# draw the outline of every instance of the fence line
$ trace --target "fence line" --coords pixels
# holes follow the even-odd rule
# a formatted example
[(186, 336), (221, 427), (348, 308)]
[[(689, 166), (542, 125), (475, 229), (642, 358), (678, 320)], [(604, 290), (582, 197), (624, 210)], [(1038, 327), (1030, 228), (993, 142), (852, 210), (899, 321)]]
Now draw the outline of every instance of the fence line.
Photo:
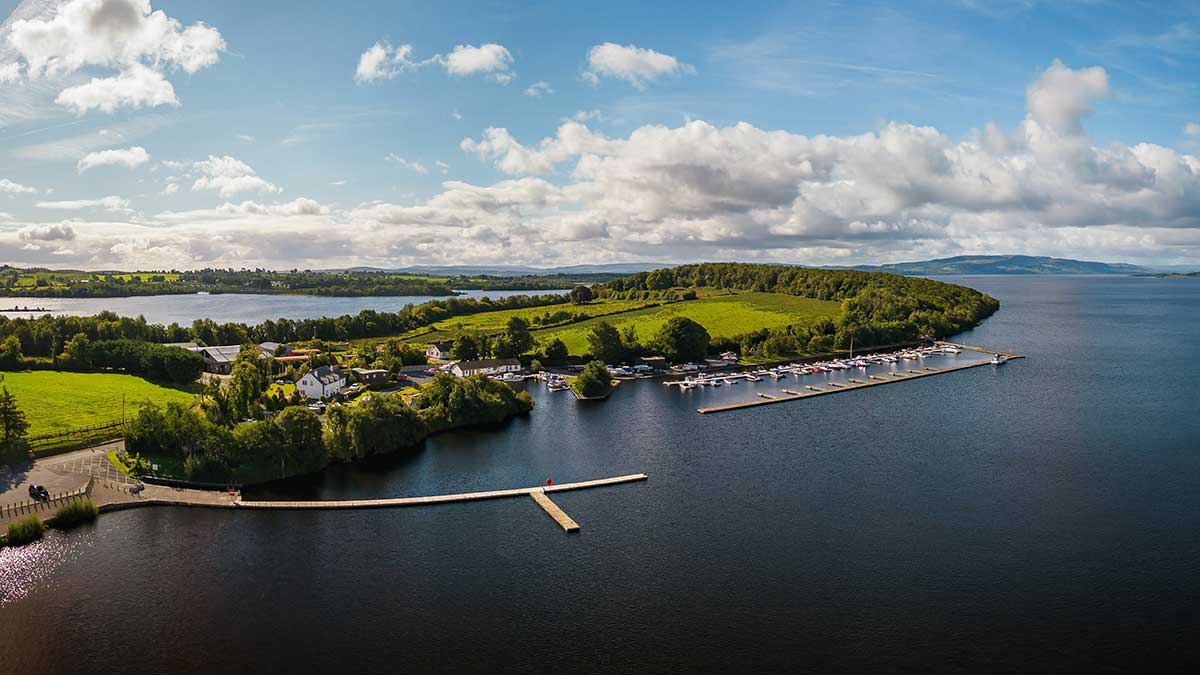
[(30, 444), (52, 440), (69, 436), (81, 435), (93, 432), (118, 428), (124, 426), (124, 422), (118, 421), (85, 427), (80, 427), (65, 431), (26, 437)]
[(73, 491), (60, 493), (56, 496), (52, 496), (49, 500), (27, 500), (11, 505), (0, 507), (0, 517), (8, 517), (33, 513), (43, 510), (50, 510), (59, 505), (63, 505), (77, 499), (90, 498), (95, 482), (95, 477), (91, 476), (86, 486)]

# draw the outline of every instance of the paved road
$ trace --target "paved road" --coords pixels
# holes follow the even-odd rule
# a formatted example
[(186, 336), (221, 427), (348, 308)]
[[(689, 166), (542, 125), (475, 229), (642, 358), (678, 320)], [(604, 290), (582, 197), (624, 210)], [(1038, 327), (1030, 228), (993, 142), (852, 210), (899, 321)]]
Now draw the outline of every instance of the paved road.
[(114, 483), (133, 484), (132, 480), (122, 474), (108, 462), (106, 455), (109, 451), (123, 447), (123, 440), (87, 449), (35, 460), (31, 465), (15, 469), (7, 476), (0, 476), (0, 505), (8, 505), (29, 500), (28, 486), (35, 483), (45, 486), (50, 493), (54, 494), (76, 490), (86, 485), (89, 477), (93, 475)]

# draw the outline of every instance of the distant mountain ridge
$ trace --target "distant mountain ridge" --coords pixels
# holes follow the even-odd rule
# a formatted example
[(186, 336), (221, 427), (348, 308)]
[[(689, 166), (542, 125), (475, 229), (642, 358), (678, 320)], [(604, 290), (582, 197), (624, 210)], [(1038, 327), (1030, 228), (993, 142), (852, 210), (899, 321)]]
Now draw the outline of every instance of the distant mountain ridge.
[(1087, 261), (1038, 256), (1011, 255), (960, 256), (923, 261), (909, 262), (870, 266), (853, 266), (849, 269), (887, 272), (905, 275), (963, 275), (1016, 274), (1138, 274), (1148, 272), (1146, 268), (1130, 264)]

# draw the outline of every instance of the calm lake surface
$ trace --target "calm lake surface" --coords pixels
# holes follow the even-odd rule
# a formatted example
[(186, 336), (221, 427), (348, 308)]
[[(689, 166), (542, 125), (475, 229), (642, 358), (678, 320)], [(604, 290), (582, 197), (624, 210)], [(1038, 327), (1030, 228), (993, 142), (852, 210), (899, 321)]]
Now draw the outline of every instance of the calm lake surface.
[[(303, 319), (352, 315), (366, 309), (395, 312), (407, 304), (419, 304), (437, 299), (445, 299), (450, 296), (394, 296), (332, 297), (296, 295), (226, 294), (192, 294), (117, 298), (33, 298), (0, 296), (0, 308), (28, 307), (48, 310), (44, 312), (4, 312), (2, 316), (28, 318), (46, 314), (86, 316), (109, 310), (123, 316), (144, 316), (149, 323), (190, 325), (195, 319), (211, 318), (219, 322), (235, 322), (253, 325), (268, 319)], [(566, 290), (508, 291), (471, 291), (460, 291), (459, 298), (480, 298), (485, 296), (496, 299), (513, 295), (562, 293)]]
[(399, 510), (285, 513), (155, 509), (106, 514), (92, 527), (0, 555), (0, 661), (8, 672), (386, 672), (488, 670), (674, 672), (1102, 670), (1196, 663), (1200, 608), (1200, 282), (1170, 278), (949, 277), (1000, 298), (1002, 310), (959, 341), (1027, 354), (1024, 360), (799, 402), (700, 416), (694, 408), (788, 386), (786, 379), (682, 393), (656, 382), (623, 383), (608, 402), (581, 405), (566, 394), (533, 389), (538, 405), (532, 415), (496, 430), (454, 433), (432, 438), (421, 452), (257, 490), (258, 497), (384, 497), (523, 486), (646, 472), (649, 482), (554, 496), (583, 532), (567, 537), (530, 499)]

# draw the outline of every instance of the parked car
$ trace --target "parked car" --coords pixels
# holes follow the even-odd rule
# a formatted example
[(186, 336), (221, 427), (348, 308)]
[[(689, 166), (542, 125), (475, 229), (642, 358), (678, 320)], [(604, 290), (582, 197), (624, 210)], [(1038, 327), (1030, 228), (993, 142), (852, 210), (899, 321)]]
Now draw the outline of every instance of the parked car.
[(31, 484), (28, 489), (28, 493), (32, 499), (40, 501), (49, 501), (50, 497), (48, 490), (45, 487), (38, 484)]

